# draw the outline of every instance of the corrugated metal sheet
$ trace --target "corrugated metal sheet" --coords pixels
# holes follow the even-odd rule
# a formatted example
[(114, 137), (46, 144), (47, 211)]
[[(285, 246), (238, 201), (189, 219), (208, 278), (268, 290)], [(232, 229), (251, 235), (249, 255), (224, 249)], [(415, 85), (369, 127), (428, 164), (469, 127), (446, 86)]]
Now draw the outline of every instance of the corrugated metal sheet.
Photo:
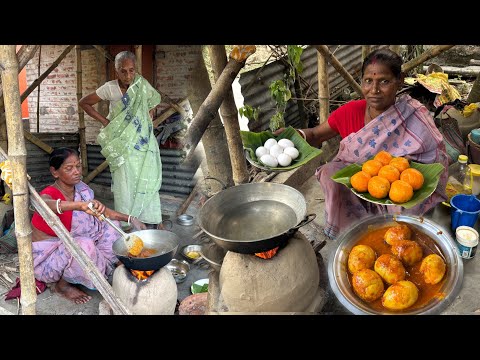
[[(26, 142), (27, 156), (27, 172), (31, 178), (30, 183), (37, 191), (41, 191), (46, 186), (54, 182), (49, 169), (49, 154), (34, 144), (27, 140)], [(32, 134), (52, 147), (69, 147), (78, 149), (79, 141), (79, 135), (74, 133), (34, 133)]]
[[(244, 99), (244, 103), (260, 109), (258, 122), (249, 122), (249, 129), (252, 131), (262, 131), (268, 129), (270, 119), (276, 111), (275, 107), (275, 103), (272, 99), (268, 87), (274, 81), (283, 78), (286, 67), (280, 59), (265, 66), (258, 76), (259, 68), (241, 74), (239, 79)], [(312, 99), (311, 101), (305, 101), (305, 105), (309, 107), (316, 106), (314, 113), (318, 113), (318, 82), (317, 59), (317, 50), (312, 47), (306, 47), (303, 52), (301, 58), (304, 67), (301, 77), (309, 84), (301, 83), (303, 98)], [(358, 81), (360, 76), (362, 63), (362, 45), (328, 45), (330, 50), (350, 74)], [(348, 85), (341, 75), (328, 63), (329, 84), (330, 94), (330, 100), (337, 98)], [(300, 118), (296, 101), (289, 101), (285, 114), (285, 118), (286, 124), (294, 127), (298, 127), (300, 123)], [(295, 97), (295, 93), (292, 85), (292, 96)], [(246, 93), (243, 89), (247, 89)]]
[[(174, 196), (185, 197), (189, 195), (196, 183), (193, 178), (198, 166), (187, 167), (181, 163), (185, 155), (184, 151), (176, 149), (164, 149), (160, 148), (160, 152), (162, 164), (162, 185), (160, 191), (161, 194), (166, 194)], [(92, 171), (106, 159), (103, 156), (100, 152), (101, 148), (99, 145), (87, 145), (87, 150), (89, 167), (89, 171)], [(111, 186), (111, 174), (108, 168), (92, 180), (93, 183), (106, 186)]]

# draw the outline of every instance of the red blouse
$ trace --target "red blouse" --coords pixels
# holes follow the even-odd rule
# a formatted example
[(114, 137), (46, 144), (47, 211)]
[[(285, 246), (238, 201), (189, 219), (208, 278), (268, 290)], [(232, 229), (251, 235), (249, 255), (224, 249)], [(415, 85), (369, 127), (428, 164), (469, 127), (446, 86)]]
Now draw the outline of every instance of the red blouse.
[[(49, 226), (41, 216), (36, 212), (35, 212), (32, 218), (32, 225), (39, 230), (40, 230), (49, 235), (53, 236), (57, 236), (53, 230)], [(55, 200), (59, 199), (66, 202), (64, 195), (56, 188), (52, 186), (48, 186), (40, 192), (40, 195), (46, 194), (50, 196)], [(71, 231), (71, 227), (72, 221), (73, 211), (64, 211), (63, 213), (58, 215), (61, 221), (68, 231)]]
[(333, 130), (339, 133), (342, 138), (344, 138), (353, 133), (355, 133), (361, 129), (364, 125), (364, 121), (366, 106), (366, 100), (362, 99), (363, 100), (354, 100), (347, 103), (332, 112), (328, 119), (328, 123)]

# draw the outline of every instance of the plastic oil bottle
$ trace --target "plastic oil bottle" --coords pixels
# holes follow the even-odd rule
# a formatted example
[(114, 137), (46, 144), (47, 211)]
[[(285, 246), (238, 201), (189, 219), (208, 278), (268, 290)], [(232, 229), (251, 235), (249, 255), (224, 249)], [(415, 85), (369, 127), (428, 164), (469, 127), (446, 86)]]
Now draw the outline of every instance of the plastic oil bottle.
[(458, 161), (449, 166), (448, 172), (449, 174), (446, 187), (446, 194), (449, 201), (454, 195), (461, 194), (472, 194), (472, 188), (470, 172), (467, 163), (469, 158), (465, 155), (458, 155)]

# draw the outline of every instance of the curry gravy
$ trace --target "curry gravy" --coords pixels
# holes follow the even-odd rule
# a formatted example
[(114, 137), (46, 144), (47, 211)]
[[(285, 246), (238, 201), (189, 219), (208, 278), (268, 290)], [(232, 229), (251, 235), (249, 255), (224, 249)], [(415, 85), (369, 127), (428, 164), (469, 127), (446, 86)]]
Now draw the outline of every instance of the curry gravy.
[[(412, 266), (408, 266), (404, 265), (406, 272), (405, 280), (409, 280), (416, 285), (419, 291), (419, 295), (417, 301), (410, 307), (403, 311), (409, 311), (422, 307), (435, 297), (441, 298), (446, 295), (440, 291), (449, 272), (449, 268), (444, 256), (439, 248), (433, 239), (416, 228), (407, 224), (399, 221), (398, 224), (403, 224), (408, 226), (412, 232), (412, 240), (416, 241), (422, 248), (423, 252), (422, 259), (431, 254), (436, 254), (440, 256), (447, 265), (446, 271), (442, 280), (438, 283), (434, 285), (426, 284), (423, 279), (423, 275), (419, 272), (422, 261), (417, 262)], [(393, 255), (390, 249), (391, 247), (384, 240), (384, 236), (386, 232), (391, 226), (387, 226), (370, 231), (363, 236), (353, 245), (368, 245), (374, 250), (377, 259), (380, 255), (387, 254)], [(382, 296), (380, 298), (372, 302), (368, 303), (373, 310), (380, 311), (392, 311), (382, 306)], [(348, 273), (348, 278), (351, 286), (352, 282), (352, 274)], [(384, 281), (385, 290), (390, 286)], [(401, 313), (402, 311), (395, 311), (395, 313)]]

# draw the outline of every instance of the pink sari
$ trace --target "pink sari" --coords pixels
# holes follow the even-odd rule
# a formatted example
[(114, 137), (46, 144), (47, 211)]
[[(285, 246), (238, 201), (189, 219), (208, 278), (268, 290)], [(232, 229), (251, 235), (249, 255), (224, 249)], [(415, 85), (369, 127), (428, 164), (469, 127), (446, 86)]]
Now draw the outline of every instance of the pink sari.
[(410, 209), (406, 209), (399, 206), (387, 206), (379, 205), (362, 200), (355, 195), (345, 186), (331, 180), (331, 176), (341, 169), (353, 163), (362, 163), (372, 157), (381, 150), (386, 150), (394, 156), (403, 156), (411, 160), (421, 163), (441, 163), (447, 170), (448, 161), (442, 135), (436, 127), (432, 118), (425, 107), (421, 103), (407, 95), (403, 95), (397, 99), (396, 103), (383, 113), (371, 121), (356, 133), (349, 135), (340, 142), (340, 146), (337, 156), (330, 162), (318, 168), (316, 172), (316, 176), (322, 187), (325, 198), (325, 226), (324, 231), (327, 236), (334, 239), (343, 231), (360, 219), (369, 215), (386, 213), (422, 215), (437, 204), (446, 200), (445, 189), (448, 172), (444, 171), (441, 176), (436, 190), (430, 197), (420, 204)]
[[(93, 283), (67, 249), (62, 241), (57, 236), (40, 241), (32, 242), (32, 247), (34, 262), (34, 268), (35, 278), (46, 283), (51, 283), (56, 282), (62, 278), (70, 283), (83, 285), (90, 289), (95, 289)], [(120, 236), (113, 228), (104, 222), (99, 221), (96, 217), (89, 215), (82, 211), (73, 211), (71, 234), (74, 239), (92, 260), (100, 271), (107, 278), (112, 272), (114, 268), (114, 263), (119, 259), (113, 254), (112, 245)], [(82, 182), (75, 186), (75, 201), (87, 201), (93, 199), (93, 190)]]

